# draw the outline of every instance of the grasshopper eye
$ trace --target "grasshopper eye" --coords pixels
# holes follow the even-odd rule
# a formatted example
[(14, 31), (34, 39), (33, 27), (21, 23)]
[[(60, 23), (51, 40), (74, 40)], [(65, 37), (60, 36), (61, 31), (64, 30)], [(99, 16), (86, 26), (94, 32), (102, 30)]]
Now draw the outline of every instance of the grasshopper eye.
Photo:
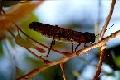
[(29, 28), (31, 29), (35, 29), (34, 30), (39, 28), (41, 25), (41, 23), (37, 22), (33, 22), (29, 24)]
[(33, 24), (29, 24), (29, 28), (32, 29), (33, 27), (34, 29)]

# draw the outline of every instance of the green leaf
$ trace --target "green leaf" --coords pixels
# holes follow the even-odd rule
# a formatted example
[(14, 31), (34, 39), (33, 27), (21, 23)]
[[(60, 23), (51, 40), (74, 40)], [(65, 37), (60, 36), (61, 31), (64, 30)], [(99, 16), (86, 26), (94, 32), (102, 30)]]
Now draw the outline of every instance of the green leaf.
[(120, 56), (119, 56), (115, 58), (115, 62), (118, 67), (120, 67)]
[(20, 26), (23, 31), (29, 36), (35, 40), (39, 42), (44, 42), (45, 38), (43, 38), (43, 36), (39, 33), (33, 30), (29, 29), (29, 24), (34, 21), (38, 21), (38, 17), (32, 13), (33, 14), (31, 14), (26, 18), (20, 22)]
[(64, 48), (64, 47), (66, 44), (62, 42), (58, 41), (56, 41), (54, 46), (52, 47), (58, 49)]
[(119, 44), (117, 45), (112, 47), (108, 49), (108, 51), (106, 55), (108, 55), (106, 58), (105, 62), (110, 65), (110, 66), (114, 71), (119, 70), (120, 70), (120, 61), (119, 63), (120, 58), (120, 54), (119, 49), (120, 49), (120, 45)]
[(79, 77), (80, 75), (81, 74), (77, 71), (72, 71), (72, 73), (75, 77)]
[(28, 48), (33, 48), (35, 46), (31, 43), (34, 43), (29, 39), (25, 39), (21, 38), (18, 34), (15, 39), (16, 43), (20, 45), (21, 47)]
[(35, 68), (44, 64), (43, 62), (36, 58), (35, 57), (25, 56), (25, 61), (32, 66), (29, 67), (34, 68)]
[(59, 66), (60, 65), (56, 65), (56, 66), (51, 67), (47, 69), (42, 72), (44, 76), (45, 80), (63, 80), (62, 76), (62, 72)]
[(116, 75), (112, 72), (108, 73), (105, 74), (108, 76), (114, 76)]

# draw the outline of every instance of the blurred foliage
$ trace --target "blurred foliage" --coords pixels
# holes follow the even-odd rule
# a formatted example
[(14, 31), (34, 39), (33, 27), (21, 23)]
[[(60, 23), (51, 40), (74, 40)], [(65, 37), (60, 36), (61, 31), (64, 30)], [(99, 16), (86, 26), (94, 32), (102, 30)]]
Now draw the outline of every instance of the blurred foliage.
[(0, 41), (0, 57), (4, 56), (3, 55), (3, 48), (2, 41)]
[(44, 64), (43, 62), (38, 59), (34, 57), (29, 56), (25, 56), (25, 61), (32, 66), (29, 67), (34, 68), (38, 67)]
[(72, 24), (70, 24), (66, 26), (70, 29), (74, 29), (72, 30), (77, 29), (83, 27), (79, 24), (78, 23), (74, 24), (76, 23)]
[(118, 67), (119, 67), (118, 71), (119, 69), (120, 71), (120, 50), (119, 52), (120, 48), (120, 44), (118, 44), (118, 45), (112, 48), (111, 47), (111, 51), (113, 51), (113, 59), (115, 63), (117, 66)]
[(15, 48), (15, 44), (16, 46), (13, 36), (7, 36), (6, 38), (9, 42), (11, 46), (11, 47)]
[(52, 47), (58, 49), (64, 48), (65, 44), (64, 42), (55, 41), (55, 45)]
[(29, 28), (29, 24), (34, 21), (38, 21), (38, 17), (32, 13), (33, 14), (29, 14), (29, 16), (21, 21), (20, 24), (20, 26), (25, 33), (35, 40), (39, 42), (43, 42), (45, 40), (43, 36), (39, 33), (30, 29)]
[(16, 77), (19, 77), (23, 75), (25, 73), (17, 67), (16, 68)]
[(108, 73), (107, 71), (106, 75), (109, 76), (115, 76), (114, 72)]
[(1, 2), (0, 0), (1, 4), (5, 7), (8, 7), (12, 5), (14, 5), (18, 3), (19, 3), (20, 0), (14, 1), (1, 0)]
[(115, 58), (115, 62), (118, 67), (120, 68), (120, 56), (119, 56)]
[(45, 70), (36, 76), (38, 76), (42, 74), (44, 78), (43, 80), (63, 80), (62, 76), (62, 72), (59, 65), (58, 65), (51, 67)]
[(72, 71), (72, 73), (75, 77), (79, 77), (80, 76), (80, 72), (78, 71)]
[(27, 38), (25, 39), (21, 38), (20, 34), (19, 36), (18, 34), (15, 39), (16, 43), (22, 47), (27, 48), (33, 48), (34, 47), (32, 43), (34, 42), (32, 41), (31, 40)]
[(106, 56), (107, 56), (105, 60), (105, 61), (109, 66), (110, 64), (110, 66), (114, 71), (119, 70), (120, 70), (120, 54), (119, 53), (120, 45), (118, 45), (108, 49), (107, 50)]
[(25, 16), (30, 14), (34, 9), (40, 5), (43, 1), (35, 2), (34, 3), (30, 1), (28, 2), (23, 4), (22, 2), (22, 4), (18, 4), (10, 6), (11, 7), (6, 10), (6, 15), (1, 15), (0, 18), (1, 16), (0, 21), (0, 29), (3, 29), (1, 30), (3, 31), (0, 30), (0, 32), (2, 32), (5, 30), (10, 29), (11, 28), (11, 24), (12, 26), (14, 22), (15, 23), (20, 22), (21, 19), (25, 18)]
[(0, 40), (3, 40), (5, 37), (5, 32), (0, 30)]
[[(63, 80), (62, 76), (62, 72), (59, 65), (55, 65), (57, 66), (50, 67), (47, 69), (43, 71), (34, 77), (33, 80), (36, 80), (38, 78), (39, 80), (41, 75), (43, 78), (42, 80)], [(44, 63), (42, 62), (38, 59), (32, 56), (33, 57), (29, 56), (27, 56), (26, 55), (25, 60), (27, 63), (28, 64), (32, 66), (28, 66), (32, 69), (42, 66)]]

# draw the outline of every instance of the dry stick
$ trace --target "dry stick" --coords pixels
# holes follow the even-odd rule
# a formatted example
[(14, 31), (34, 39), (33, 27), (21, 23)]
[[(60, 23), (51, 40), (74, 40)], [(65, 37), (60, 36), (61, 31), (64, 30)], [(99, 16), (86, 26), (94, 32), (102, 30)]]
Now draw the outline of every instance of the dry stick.
[[(15, 80), (25, 80), (31, 78), (40, 72), (43, 71), (48, 68), (55, 65), (65, 62), (72, 58), (78, 56), (74, 53), (72, 54), (69, 55), (71, 56), (65, 56), (59, 60), (57, 61), (51, 62), (49, 63), (34, 69), (34, 70), (31, 71), (26, 74), (25, 75), (18, 78)], [(100, 47), (104, 45), (105, 43), (113, 38), (114, 38), (119, 35), (120, 35), (120, 30), (116, 31), (115, 33), (113, 33), (109, 36), (104, 39), (103, 39), (97, 43), (94, 44), (90, 46), (83, 49), (77, 51), (77, 54), (82, 55), (87, 53), (84, 53), (94, 48)]]
[(107, 25), (108, 25), (111, 19), (111, 17), (113, 13), (114, 7), (116, 3), (116, 0), (112, 0), (110, 11), (107, 17), (103, 27), (100, 33), (102, 39), (102, 37), (103, 37), (105, 32), (106, 32)]
[(62, 71), (63, 75), (63, 80), (67, 80), (65, 74), (64, 67), (64, 63), (60, 63), (60, 67)]
[(101, 71), (101, 67), (104, 60), (106, 56), (105, 57), (106, 52), (105, 54), (106, 46), (106, 42), (104, 45), (100, 47), (100, 54), (99, 61), (96, 68), (96, 73), (93, 79), (94, 80), (99, 80), (100, 75)]
[(104, 60), (105, 60), (107, 50), (106, 52), (106, 46), (102, 47), (101, 46), (100, 59), (98, 64), (100, 65), (97, 65), (96, 75), (95, 75), (93, 80), (99, 80), (100, 75), (101, 71), (101, 67)]
[[(93, 79), (94, 80), (98, 80), (99, 78), (99, 76), (101, 72), (101, 67), (105, 57), (105, 53), (106, 54), (104, 50), (106, 50), (105, 47), (106, 49), (106, 44), (103, 45), (105, 46), (100, 47), (101, 50), (100, 55), (100, 59), (97, 66), (96, 74)], [(113, 13), (114, 7), (116, 3), (116, 0), (112, 0), (110, 11), (107, 17), (104, 25), (101, 31), (100, 36), (100, 41), (102, 39), (107, 29), (106, 30), (108, 23), (109, 25), (109, 23), (111, 19), (111, 17)]]

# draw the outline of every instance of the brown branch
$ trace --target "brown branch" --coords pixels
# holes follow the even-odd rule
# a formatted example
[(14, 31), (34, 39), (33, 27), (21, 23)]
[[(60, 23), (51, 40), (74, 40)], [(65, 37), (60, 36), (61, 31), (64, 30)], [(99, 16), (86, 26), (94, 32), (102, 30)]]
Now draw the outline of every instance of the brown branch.
[(93, 80), (99, 80), (99, 76), (100, 77), (102, 62), (103, 63), (106, 57), (106, 51), (107, 53), (106, 48), (105, 46), (103, 50), (103, 46), (101, 49), (99, 62), (98, 62), (96, 71), (96, 75), (94, 76)]
[[(99, 77), (101, 72), (101, 67), (104, 60), (105, 59), (105, 55), (106, 55), (106, 49), (105, 48), (106, 48), (106, 44), (104, 44), (105, 45), (99, 48), (101, 49), (100, 58), (98, 65), (97, 65), (97, 70), (96, 70), (96, 73), (94, 77), (93, 80), (99, 80)], [(111, 19), (111, 17), (113, 13), (114, 7), (116, 3), (116, 0), (112, 0), (112, 2), (111, 2), (111, 8), (110, 8), (110, 11), (103, 26), (103, 27), (100, 34), (100, 41), (103, 37), (107, 29), (106, 29), (108, 24), (108, 25)], [(104, 49), (103, 49), (104, 48)]]
[(64, 57), (58, 61), (52, 62), (37, 68), (31, 71), (27, 74), (16, 79), (17, 80), (26, 80), (33, 77), (34, 76), (40, 72), (43, 71), (48, 68), (52, 66), (56, 65), (60, 63), (65, 62), (69, 59), (68, 57)]
[[(19, 80), (25, 80), (31, 78), (40, 72), (43, 71), (48, 68), (55, 65), (65, 62), (72, 58), (78, 56), (74, 53), (72, 54), (69, 55), (71, 56), (65, 56), (59, 60), (57, 61), (51, 62), (40, 67), (36, 68), (23, 76), (22, 76), (16, 79)], [(91, 46), (77, 51), (77, 54), (82, 55), (87, 53), (84, 53), (94, 48), (100, 47), (104, 45), (107, 41), (112, 39), (113, 38), (118, 37), (116, 36), (120, 35), (120, 30), (116, 31), (116, 32), (111, 34), (111, 35), (100, 41), (99, 42), (92, 45)]]
[(114, 7), (116, 3), (116, 0), (112, 0), (110, 11), (108, 15), (104, 24), (100, 33), (100, 38), (102, 38), (103, 37), (105, 32), (106, 32), (107, 25), (108, 25), (111, 19), (111, 17), (113, 13)]
[(67, 80), (65, 74), (64, 67), (64, 63), (60, 63), (60, 67), (62, 71), (63, 75), (62, 78), (63, 76), (63, 80)]

